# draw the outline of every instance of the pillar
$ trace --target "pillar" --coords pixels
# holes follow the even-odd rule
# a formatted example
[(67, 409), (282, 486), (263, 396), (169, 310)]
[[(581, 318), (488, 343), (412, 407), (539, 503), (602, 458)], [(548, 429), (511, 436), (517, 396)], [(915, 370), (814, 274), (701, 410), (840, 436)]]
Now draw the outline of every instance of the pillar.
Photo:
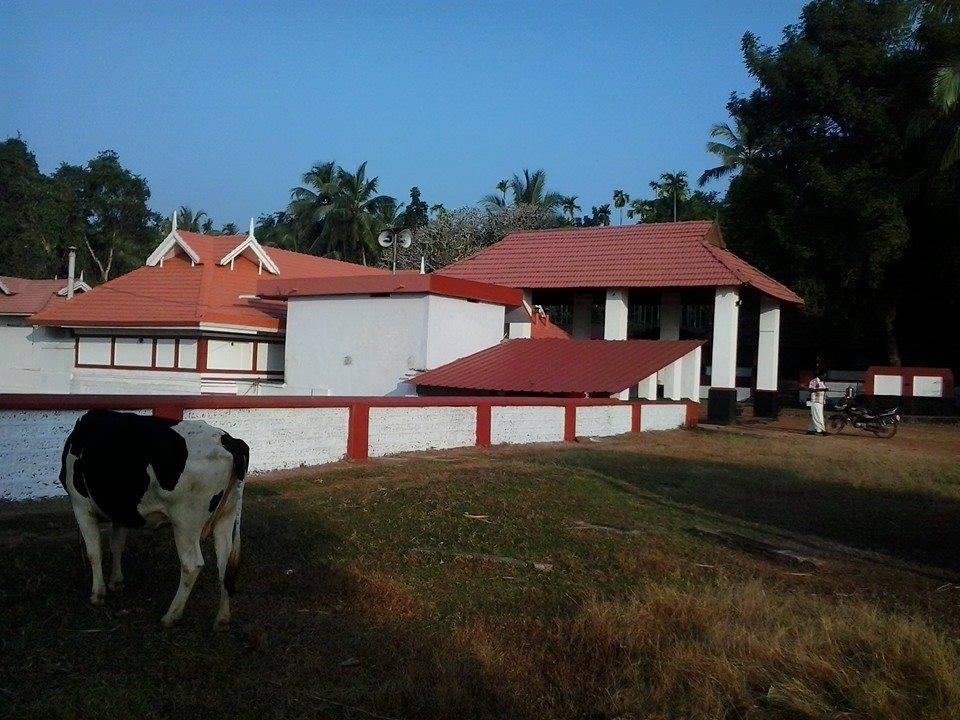
[(664, 399), (681, 400), (681, 369), (682, 371), (681, 359), (678, 359), (660, 371), (663, 387), (664, 385)]
[(708, 401), (708, 418), (711, 423), (730, 424), (737, 419), (736, 392), (736, 368), (739, 312), (739, 292), (737, 287), (717, 287), (715, 295), (711, 365), (711, 385)]
[(697, 347), (681, 359), (681, 397), (699, 403), (700, 395), (701, 363), (702, 347)]
[(523, 290), (523, 306), (519, 308), (515, 308), (507, 311), (506, 316), (508, 327), (508, 337), (512, 339), (521, 338), (530, 338), (532, 333), (532, 315), (533, 311), (532, 296), (532, 290)]
[(776, 418), (779, 412), (778, 377), (780, 315), (780, 304), (776, 299), (764, 296), (760, 304), (756, 388), (754, 400), (754, 416)]
[(630, 291), (625, 288), (607, 289), (606, 296), (604, 322), (604, 340), (627, 340), (628, 300)]
[(657, 380), (657, 373), (653, 373), (638, 384), (638, 398), (649, 400), (657, 400), (658, 387)]
[(592, 293), (578, 293), (573, 296), (572, 323), (572, 337), (575, 339), (590, 339), (592, 334), (592, 315), (593, 297)]
[(680, 336), (681, 308), (681, 298), (679, 293), (665, 293), (661, 295), (660, 314), (660, 340), (678, 340)]

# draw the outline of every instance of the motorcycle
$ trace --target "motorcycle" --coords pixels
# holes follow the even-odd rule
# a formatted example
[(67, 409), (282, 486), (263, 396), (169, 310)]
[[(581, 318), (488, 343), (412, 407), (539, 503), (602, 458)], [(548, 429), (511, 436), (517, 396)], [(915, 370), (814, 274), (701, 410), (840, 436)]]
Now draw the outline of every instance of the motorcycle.
[(844, 398), (837, 405), (829, 419), (830, 428), (833, 433), (838, 434), (849, 424), (856, 429), (872, 432), (876, 437), (885, 438), (892, 438), (897, 432), (901, 420), (898, 407), (891, 410), (873, 413), (858, 405), (853, 395), (852, 388), (847, 388)]

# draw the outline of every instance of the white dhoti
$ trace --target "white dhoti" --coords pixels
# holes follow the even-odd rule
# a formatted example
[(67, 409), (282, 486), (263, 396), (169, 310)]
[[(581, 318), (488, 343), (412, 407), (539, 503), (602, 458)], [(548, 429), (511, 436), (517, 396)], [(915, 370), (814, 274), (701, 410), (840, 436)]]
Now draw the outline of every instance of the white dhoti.
[(821, 433), (825, 432), (824, 411), (824, 403), (811, 402), (810, 408), (811, 410), (811, 422), (807, 430), (810, 431)]

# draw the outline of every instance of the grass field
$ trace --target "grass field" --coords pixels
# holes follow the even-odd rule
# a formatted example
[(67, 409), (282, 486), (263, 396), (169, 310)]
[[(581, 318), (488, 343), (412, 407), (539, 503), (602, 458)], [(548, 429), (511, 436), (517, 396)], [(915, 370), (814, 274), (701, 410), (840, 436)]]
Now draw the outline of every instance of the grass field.
[(86, 604), (90, 576), (79, 560), (73, 518), (64, 502), (0, 507), (0, 716), (102, 718), (140, 717), (267, 718), (958, 718), (960, 709), (960, 428), (906, 424), (892, 441), (861, 437), (812, 438), (796, 433), (800, 418), (772, 430), (667, 432), (570, 445), (465, 451), (292, 472), (251, 481), (245, 494), (243, 561), (233, 627), (226, 633), (211, 632), (217, 590), (211, 550), (180, 627), (164, 632), (158, 622), (175, 589), (179, 567), (168, 530), (131, 536), (125, 560), (127, 588), (98, 609)]

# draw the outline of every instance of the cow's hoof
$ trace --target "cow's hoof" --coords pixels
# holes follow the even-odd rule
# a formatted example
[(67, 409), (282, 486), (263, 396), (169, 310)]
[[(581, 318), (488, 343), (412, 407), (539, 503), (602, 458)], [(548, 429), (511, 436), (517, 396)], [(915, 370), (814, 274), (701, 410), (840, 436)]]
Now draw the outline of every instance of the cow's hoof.
[(175, 616), (167, 615), (162, 617), (161, 622), (162, 626), (167, 629), (173, 628), (176, 625), (180, 618)]
[(90, 603), (94, 606), (99, 607), (104, 605), (104, 594), (91, 594), (89, 599)]

